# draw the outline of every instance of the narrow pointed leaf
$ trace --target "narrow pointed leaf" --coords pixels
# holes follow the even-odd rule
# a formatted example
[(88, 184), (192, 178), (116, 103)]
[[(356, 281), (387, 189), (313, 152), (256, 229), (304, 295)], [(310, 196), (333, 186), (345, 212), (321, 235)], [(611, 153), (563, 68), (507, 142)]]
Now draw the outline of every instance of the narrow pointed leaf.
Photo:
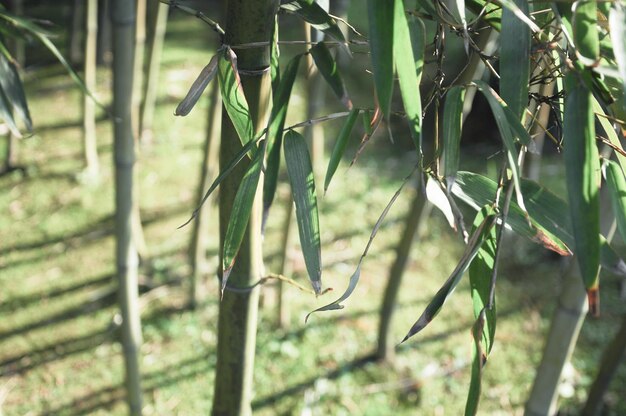
[(296, 209), (296, 215), (301, 245), (308, 274), (313, 288), (316, 294), (321, 293), (321, 250), (318, 209), (313, 172), (309, 153), (304, 137), (291, 129), (284, 137), (284, 149), (287, 168)]
[[(502, 16), (502, 25), (507, 29), (501, 32), (500, 46), (500, 95), (515, 115), (520, 118), (528, 103), (528, 90), (530, 67), (530, 53), (531, 35), (529, 27), (515, 16), (511, 10), (504, 8)], [(529, 15), (528, 0), (513, 0), (523, 13)]]
[(254, 130), (248, 104), (241, 85), (241, 81), (237, 69), (237, 64), (236, 55), (229, 48), (225, 54), (220, 54), (218, 65), (218, 74), (223, 104), (243, 145), (247, 144), (254, 136)]
[(574, 44), (576, 47), (576, 54), (583, 64), (587, 66), (595, 66), (599, 58), (599, 39), (597, 25), (597, 7), (596, 0), (578, 0), (574, 5), (574, 10), (572, 18), (572, 27), (574, 39)]
[(268, 128), (268, 156), (264, 179), (263, 202), (264, 207), (263, 224), (263, 230), (268, 213), (273, 201), (278, 181), (278, 177), (280, 165), (280, 155), (282, 144), (284, 126), (292, 90), (302, 55), (297, 55), (290, 60), (281, 78), (275, 95), (270, 117)]
[(218, 61), (221, 57), (222, 53), (220, 52), (213, 56), (207, 65), (202, 70), (197, 78), (193, 83), (184, 99), (179, 104), (176, 109), (174, 114), (177, 116), (187, 116), (191, 110), (195, 105), (204, 91), (215, 75), (217, 71), (217, 65)]
[(461, 86), (455, 86), (447, 92), (444, 108), (442, 137), (443, 141), (442, 166), (443, 174), (447, 182), (448, 187), (451, 187), (454, 182), (458, 169), (460, 157), (460, 143), (462, 130), (463, 112), (465, 89)]
[(598, 278), (600, 259), (599, 220), (599, 202), (600, 168), (595, 133), (595, 120), (592, 108), (592, 93), (570, 73), (566, 82), (567, 98), (565, 104), (564, 123), (564, 140), (563, 151), (566, 173), (569, 207), (574, 235), (574, 247), (583, 280), (588, 292), (591, 313), (597, 313)]
[(335, 19), (328, 14), (323, 8), (314, 1), (300, 0), (284, 2), (280, 7), (283, 9), (296, 14), (305, 21), (311, 24), (312, 27), (330, 36), (345, 45), (346, 40)]
[[(475, 415), (480, 397), (482, 370), (487, 360), (488, 355), (492, 348), (495, 336), (496, 318), (496, 310), (495, 303), (488, 308), (491, 291), (491, 280), (495, 264), (496, 242), (496, 227), (492, 227), (469, 268), (469, 276), (474, 315), (476, 320), (472, 330), (474, 345), (470, 386), (464, 415)], [(479, 212), (474, 222), (474, 228), (479, 227), (483, 220), (490, 215), (493, 215), (493, 208), (488, 204)]]
[(324, 192), (326, 192), (334, 174), (344, 154), (347, 144), (349, 138), (359, 114), (359, 109), (352, 109), (338, 136), (332, 151), (326, 173), (324, 187)]
[(254, 157), (249, 166), (240, 184), (235, 197), (224, 241), (222, 266), (223, 272), (221, 287), (223, 292), (245, 234), (253, 207), (256, 194), (265, 152), (265, 141), (263, 141), (254, 153)]
[(4, 55), (0, 55), (0, 88), (3, 90), (6, 97), (16, 115), (23, 121), (27, 131), (32, 131), (32, 122), (22, 82), (19, 76), (16, 66), (8, 60)]
[(613, 211), (617, 222), (618, 229), (623, 241), (626, 241), (626, 180), (622, 168), (616, 163), (612, 161), (607, 161), (606, 172), (606, 177), (610, 192)]
[(533, 20), (525, 13), (519, 8), (513, 0), (499, 0), (499, 4), (500, 2), (504, 9), (505, 8), (511, 11), (519, 20), (523, 22), (534, 32), (540, 32), (541, 30)]
[(377, 99), (383, 116), (388, 121), (391, 109), (391, 101), (393, 90), (393, 69), (394, 64), (393, 55), (394, 15), (394, 10), (389, 0), (367, 0), (368, 17), (369, 25), (369, 40), (370, 46), (372, 67)]
[[(593, 103), (593, 110), (596, 115), (596, 119), (600, 124), (611, 144), (615, 149), (619, 149), (623, 151), (623, 148), (613, 126), (610, 121), (606, 118), (606, 114), (595, 97), (592, 97)], [(619, 163), (622, 168), (622, 170), (626, 171), (626, 158), (623, 154), (618, 151), (614, 152)]]
[(447, 280), (431, 300), (422, 314), (414, 324), (401, 342), (404, 342), (427, 326), (439, 312), (444, 303), (454, 290), (460, 281), (463, 275), (478, 252), (479, 249), (489, 234), (491, 229), (495, 223), (496, 218), (493, 214), (486, 217), (474, 231), (468, 242), (465, 251), (458, 264)]
[(316, 66), (335, 94), (348, 109), (352, 109), (353, 105), (348, 95), (347, 90), (339, 73), (337, 63), (326, 46), (323, 42), (319, 42), (309, 50), (314, 60)]
[(518, 164), (518, 153), (513, 134), (511, 130), (511, 123), (510, 118), (507, 118), (501, 102), (497, 94), (483, 81), (474, 81), (481, 93), (486, 97), (491, 109), (506, 150), (507, 157), (511, 171), (516, 193), (517, 202), (522, 210), (526, 211), (520, 185), (520, 170)]
[(6, 96), (4, 90), (0, 87), (0, 120), (4, 121), (11, 132), (11, 133), (17, 137), (22, 137), (13, 115), (11, 103)]
[[(394, 0), (394, 39), (393, 44), (395, 65), (398, 76), (400, 89), (404, 106), (409, 123), (412, 138), (419, 156), (421, 156), (421, 135), (422, 113), (420, 90), (420, 81), (423, 65), (424, 33), (423, 25), (419, 19), (412, 18), (414, 27), (416, 25), (414, 40), (418, 43), (414, 48), (407, 18), (402, 0)], [(420, 55), (416, 58), (412, 52), (416, 49), (420, 50)]]
[(625, 90), (626, 88), (626, 8), (620, 2), (616, 2), (612, 8), (609, 15), (610, 35), (612, 47)]
[(275, 17), (274, 31), (273, 29), (271, 48), (270, 55), (270, 74), (272, 82), (272, 95), (274, 99), (278, 89), (280, 79), (280, 69), (279, 65), (280, 51), (278, 43), (279, 33), (278, 14)]

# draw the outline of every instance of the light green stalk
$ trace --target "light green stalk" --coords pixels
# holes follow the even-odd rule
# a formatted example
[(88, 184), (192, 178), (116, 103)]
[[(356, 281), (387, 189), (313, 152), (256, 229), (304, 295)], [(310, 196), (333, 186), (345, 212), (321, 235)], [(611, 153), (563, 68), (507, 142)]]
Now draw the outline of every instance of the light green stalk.
[[(87, 0), (86, 9), (86, 22), (85, 43), (84, 66), (84, 78), (85, 86), (89, 91), (94, 92), (96, 88), (96, 49), (97, 45), (98, 11), (98, 4), (97, 0)], [(96, 110), (94, 100), (85, 93), (83, 96), (83, 118), (84, 150), (86, 173), (88, 177), (95, 178), (98, 174), (99, 166), (96, 137)]]

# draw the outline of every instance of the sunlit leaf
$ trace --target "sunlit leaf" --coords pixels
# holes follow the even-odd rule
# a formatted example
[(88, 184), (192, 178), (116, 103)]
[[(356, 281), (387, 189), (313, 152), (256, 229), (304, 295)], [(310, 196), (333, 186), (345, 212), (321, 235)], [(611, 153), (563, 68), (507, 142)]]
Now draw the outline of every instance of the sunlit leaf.
[[(506, 29), (500, 34), (500, 63), (499, 67), (500, 81), (500, 95), (515, 115), (520, 118), (528, 103), (528, 90), (530, 67), (530, 52), (531, 36), (529, 27), (515, 16), (511, 10), (505, 8), (502, 15), (502, 24)], [(529, 12), (528, 0), (512, 0), (526, 16)]]
[(326, 46), (323, 42), (319, 42), (309, 50), (314, 60), (316, 66), (335, 94), (348, 109), (352, 109), (352, 103), (349, 96), (338, 69), (337, 63)]
[(563, 134), (564, 138), (563, 151), (566, 173), (569, 207), (574, 234), (574, 247), (583, 280), (588, 293), (591, 313), (597, 313), (598, 289), (598, 279), (600, 260), (599, 219), (599, 207), (600, 166), (595, 133), (595, 119), (592, 107), (592, 96), (590, 91), (581, 83), (577, 81), (576, 75), (570, 73), (566, 79), (567, 98), (565, 103), (564, 124)]
[(267, 165), (265, 171), (263, 197), (264, 212), (263, 219), (263, 230), (266, 222), (268, 212), (272, 204), (277, 186), (280, 163), (280, 155), (282, 144), (284, 126), (292, 90), (302, 55), (299, 54), (290, 60), (281, 78), (275, 95), (268, 126), (268, 152)]
[(389, 1), (385, 0), (367, 0), (368, 17), (369, 25), (369, 40), (374, 81), (376, 90), (377, 100), (385, 120), (389, 120), (391, 108), (391, 101), (393, 90), (393, 71), (394, 67), (393, 52), (394, 20), (394, 11)]
[(609, 14), (610, 36), (615, 57), (625, 90), (626, 88), (626, 10), (623, 4), (619, 2), (615, 2)]
[(504, 9), (505, 8), (511, 11), (518, 19), (524, 23), (534, 32), (540, 32), (541, 30), (533, 20), (523, 11), (519, 8), (513, 0), (499, 0), (499, 4), (500, 2)]
[(287, 168), (296, 209), (296, 215), (301, 245), (308, 274), (313, 288), (316, 294), (321, 293), (321, 251), (319, 221), (318, 210), (313, 171), (309, 153), (304, 137), (291, 129), (284, 137), (284, 149)]
[(496, 221), (496, 216), (493, 214), (486, 217), (473, 232), (469, 240), (463, 255), (455, 268), (449, 277), (429, 303), (421, 315), (411, 328), (402, 341), (404, 342), (425, 328), (434, 318), (440, 311), (444, 303), (454, 290), (460, 281), (463, 275), (478, 252), (479, 249), (489, 234)]
[[(409, 123), (411, 135), (417, 152), (421, 158), (421, 135), (422, 113), (420, 90), (420, 79), (423, 67), (424, 31), (423, 23), (418, 18), (412, 18), (412, 24), (416, 27), (411, 33), (402, 0), (394, 0), (394, 38), (393, 42), (395, 66), (398, 76), (400, 89), (404, 106)], [(414, 50), (420, 50), (420, 55), (416, 57), (412, 54)], [(414, 41), (418, 45), (413, 45)]]
[(622, 168), (616, 163), (612, 161), (607, 161), (606, 170), (606, 177), (611, 197), (612, 208), (617, 222), (618, 229), (623, 241), (626, 241), (626, 180)]
[(443, 148), (441, 169), (449, 187), (453, 184), (458, 169), (460, 157), (460, 145), (463, 115), (463, 110), (465, 90), (462, 86), (456, 86), (447, 91), (445, 103), (442, 124), (442, 144)]
[(280, 51), (278, 43), (279, 35), (279, 28), (278, 15), (276, 15), (274, 27), (272, 35), (272, 40), (270, 54), (270, 75), (272, 82), (272, 88), (273, 98), (275, 98), (280, 80), (280, 72), (279, 63)]
[(179, 104), (176, 109), (174, 114), (178, 116), (187, 116), (191, 110), (195, 105), (202, 94), (217, 72), (217, 65), (218, 61), (224, 53), (220, 52), (213, 56), (207, 65), (202, 70), (197, 78), (193, 83), (184, 99)]
[(234, 199), (232, 209), (225, 236), (224, 241), (222, 264), (223, 272), (221, 286), (222, 295), (233, 267), (247, 228), (253, 207), (262, 168), (265, 150), (265, 141), (262, 141), (258, 148), (254, 151), (254, 156), (240, 184)]
[(359, 114), (359, 109), (352, 109), (338, 136), (332, 151), (326, 173), (324, 187), (324, 192), (326, 192), (334, 174), (344, 154), (347, 144), (349, 138)]
[[(306, 0), (295, 0), (291, 1), (287, 1), (279, 6), (283, 9), (296, 14), (305, 21), (311, 24), (312, 27), (330, 36), (343, 44), (346, 45), (346, 39), (345, 38), (335, 19), (328, 14), (323, 8), (314, 1)], [(345, 49), (350, 53), (348, 48), (345, 46)]]
[(574, 43), (576, 47), (576, 54), (583, 64), (587, 66), (594, 66), (597, 62), (599, 58), (599, 39), (597, 25), (597, 11), (596, 0), (578, 0), (573, 5), (572, 27), (574, 39)]
[[(593, 110), (596, 115), (596, 119), (600, 124), (606, 135), (610, 143), (615, 149), (620, 149), (623, 153), (623, 148), (619, 139), (611, 122), (607, 119), (606, 114), (595, 97), (592, 97), (593, 105)], [(615, 151), (616, 157), (622, 168), (622, 170), (626, 170), (626, 157), (619, 151)]]

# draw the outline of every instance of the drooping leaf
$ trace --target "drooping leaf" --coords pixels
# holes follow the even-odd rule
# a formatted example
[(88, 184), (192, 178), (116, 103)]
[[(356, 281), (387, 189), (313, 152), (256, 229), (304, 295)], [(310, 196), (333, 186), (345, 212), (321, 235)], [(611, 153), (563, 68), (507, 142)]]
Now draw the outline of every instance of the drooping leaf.
[(350, 115), (349, 115), (338, 136), (332, 151), (326, 173), (324, 187), (324, 192), (326, 192), (334, 174), (344, 154), (347, 144), (349, 138), (359, 114), (359, 109), (351, 109)]
[(525, 13), (521, 10), (513, 0), (499, 0), (499, 4), (500, 2), (504, 9), (505, 8), (511, 11), (519, 20), (523, 22), (534, 32), (540, 32), (541, 30), (533, 20)]
[(223, 103), (231, 121), (236, 130), (241, 141), (242, 145), (246, 145), (254, 136), (254, 129), (250, 113), (248, 104), (241, 85), (241, 81), (237, 69), (237, 59), (232, 49), (228, 48), (226, 52), (219, 57), (218, 64), (218, 75)]
[(349, 281), (348, 287), (342, 295), (336, 300), (307, 314), (305, 319), (305, 323), (312, 314), (317, 312), (343, 309), (344, 305), (341, 304), (350, 297), (357, 285), (360, 278), (361, 266), (363, 261), (367, 255), (370, 247), (376, 235), (388, 213), (400, 194), (402, 190), (408, 181), (413, 175), (416, 169), (413, 170), (404, 180), (399, 188), (393, 196), (379, 217), (371, 232), (368, 242), (360, 258), (356, 269)]
[(11, 133), (17, 137), (21, 137), (22, 136), (17, 125), (12, 112), (12, 106), (3, 89), (0, 87), (0, 120), (4, 121), (11, 132)]
[(591, 313), (597, 313), (598, 289), (598, 279), (600, 260), (599, 219), (599, 207), (600, 166), (595, 134), (595, 120), (592, 108), (592, 93), (570, 73), (566, 79), (567, 98), (565, 104), (564, 123), (564, 140), (563, 151), (566, 173), (569, 207), (574, 235), (574, 247), (583, 280), (588, 293)]
[[(530, 56), (531, 36), (529, 27), (515, 16), (511, 10), (504, 8), (502, 16), (502, 25), (507, 29), (501, 32), (500, 46), (500, 95), (519, 120), (528, 104), (528, 91), (530, 67)], [(528, 0), (512, 0), (526, 16), (529, 12)]]
[(626, 157), (619, 150), (623, 151), (623, 148), (619, 139), (610, 121), (607, 119), (606, 114), (595, 97), (592, 97), (593, 103), (593, 110), (596, 115), (596, 118), (600, 124), (606, 135), (611, 145), (615, 149), (619, 149), (618, 151), (615, 151), (616, 156), (619, 163), (622, 168), (622, 170), (626, 170)]
[(316, 66), (335, 94), (348, 109), (352, 109), (353, 105), (351, 101), (338, 69), (337, 63), (326, 46), (323, 42), (319, 42), (309, 50), (312, 56)]
[(390, 0), (367, 0), (368, 17), (369, 25), (369, 40), (374, 81), (376, 92), (377, 100), (383, 116), (388, 121), (391, 109), (391, 101), (393, 90), (393, 71), (394, 67), (393, 50), (394, 22), (394, 9)]
[(270, 75), (272, 82), (272, 95), (274, 99), (277, 92), (280, 80), (280, 70), (279, 65), (280, 51), (278, 43), (279, 36), (279, 32), (278, 15), (275, 15), (275, 21), (274, 28), (272, 34), (272, 40), (270, 54)]
[[(495, 264), (496, 242), (496, 227), (492, 227), (469, 268), (469, 276), (475, 321), (472, 331), (474, 342), (470, 387), (464, 415), (475, 415), (480, 397), (482, 372), (483, 367), (491, 350), (495, 336), (496, 318), (496, 310), (495, 301), (490, 305), (490, 299), (492, 288), (492, 276)], [(481, 209), (474, 222), (474, 229), (478, 228), (486, 216), (493, 215), (493, 208), (488, 205)]]
[(442, 187), (438, 181), (429, 176), (426, 182), (425, 191), (427, 200), (443, 214), (451, 228), (455, 229), (455, 218), (452, 207), (448, 198)]
[(518, 165), (518, 151), (516, 146), (511, 128), (512, 124), (510, 118), (507, 118), (501, 100), (495, 92), (482, 80), (473, 81), (486, 98), (489, 104), (505, 147), (508, 161), (511, 171), (516, 193), (517, 202), (522, 210), (526, 211), (520, 185), (520, 169)]
[(317, 201), (313, 172), (309, 152), (304, 137), (291, 129), (284, 137), (284, 149), (287, 168), (296, 209), (296, 215), (301, 245), (308, 274), (313, 288), (316, 294), (321, 293), (321, 251), (319, 221)]
[(174, 114), (177, 116), (187, 116), (191, 110), (195, 105), (206, 88), (215, 76), (217, 72), (217, 64), (223, 53), (221, 51), (212, 57), (208, 64), (204, 67), (197, 78), (193, 83), (184, 99), (179, 104), (176, 109)]
[[(394, 38), (393, 43), (394, 51), (393, 55), (398, 76), (400, 89), (404, 106), (409, 123), (411, 135), (419, 158), (422, 154), (421, 147), (421, 135), (422, 113), (420, 90), (420, 80), (423, 64), (424, 34), (423, 22), (415, 17), (413, 20), (415, 38), (412, 39), (404, 7), (403, 0), (394, 0)], [(418, 47), (421, 53), (417, 58), (413, 54), (413, 40), (417, 41), (416, 50)]]
[(280, 7), (283, 9), (296, 14), (305, 21), (311, 24), (312, 27), (330, 36), (343, 44), (350, 54), (350, 52), (346, 45), (346, 40), (335, 19), (328, 14), (323, 8), (314, 1), (306, 0), (294, 0), (283, 3)]
[(16, 66), (2, 55), (0, 55), (0, 86), (6, 96), (12, 107), (12, 109), (16, 114), (24, 123), (26, 130), (30, 132), (32, 129), (32, 122), (22, 82), (19, 76)]
[(280, 155), (282, 144), (284, 126), (292, 90), (302, 55), (299, 54), (290, 60), (281, 78), (275, 95), (268, 126), (268, 156), (264, 179), (263, 202), (264, 207), (263, 224), (262, 229), (264, 229), (268, 213), (273, 201), (277, 185), (280, 163)]
[(445, 301), (452, 293), (460, 281), (463, 275), (478, 252), (479, 249), (489, 234), (496, 221), (496, 216), (493, 214), (486, 217), (474, 231), (469, 240), (463, 255), (455, 268), (449, 277), (429, 303), (421, 315), (411, 328), (402, 341), (404, 342), (427, 326), (439, 312)]
[(626, 88), (626, 10), (623, 4), (619, 2), (615, 2), (609, 14), (610, 36), (612, 47), (625, 90)]
[(369, 141), (373, 135), (377, 130), (382, 120), (382, 113), (380, 107), (376, 107), (372, 118), (367, 110), (364, 111), (363, 120), (365, 133), (361, 139), (360, 143), (355, 155), (352, 160), (350, 166), (351, 166), (355, 163)]
[(442, 136), (443, 142), (442, 165), (443, 175), (447, 182), (447, 186), (451, 187), (454, 182), (458, 169), (460, 157), (460, 145), (463, 115), (463, 110), (465, 90), (462, 86), (456, 86), (447, 91), (444, 107)]
[(626, 180), (622, 168), (616, 163), (612, 161), (607, 161), (606, 170), (606, 177), (611, 197), (611, 201), (618, 228), (623, 241), (626, 241)]
[(573, 4), (572, 28), (574, 39), (574, 44), (576, 47), (576, 54), (583, 64), (587, 66), (594, 66), (597, 62), (599, 58), (599, 39), (597, 25), (597, 9), (596, 0), (579, 0)]
[(262, 141), (259, 146), (254, 152), (254, 156), (238, 188), (233, 204), (227, 229), (224, 240), (222, 265), (223, 271), (221, 286), (221, 292), (223, 293), (246, 231), (252, 211), (257, 190), (265, 152), (265, 141)]

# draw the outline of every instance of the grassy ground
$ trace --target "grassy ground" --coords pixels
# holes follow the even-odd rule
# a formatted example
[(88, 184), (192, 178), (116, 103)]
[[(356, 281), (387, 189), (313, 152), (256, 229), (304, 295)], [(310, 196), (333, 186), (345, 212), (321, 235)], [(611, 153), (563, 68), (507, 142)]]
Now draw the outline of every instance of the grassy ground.
[[(6, 415), (125, 414), (121, 346), (117, 343), (113, 246), (113, 204), (110, 121), (98, 123), (101, 179), (97, 184), (81, 182), (80, 95), (59, 70), (27, 73), (28, 93), (37, 133), (20, 143), (20, 162), (27, 170), (0, 177), (0, 231), (0, 411)], [(325, 284), (335, 290), (319, 299), (290, 286), (285, 289), (290, 316), (288, 328), (275, 328), (274, 286), (264, 286), (257, 348), (254, 409), (258, 415), (301, 414), (305, 408), (315, 415), (458, 415), (463, 411), (469, 380), (472, 314), (467, 282), (462, 283), (435, 322), (415, 338), (398, 348), (394, 364), (377, 363), (367, 359), (375, 347), (378, 309), (396, 243), (413, 191), (407, 188), (390, 213), (365, 262), (360, 285), (343, 311), (314, 315), (305, 326), (304, 315), (334, 298), (344, 289), (377, 218), (410, 167), (412, 156), (388, 150), (386, 138), (379, 136), (350, 170), (342, 164), (327, 196), (320, 199)], [(214, 376), (218, 291), (214, 277), (206, 279), (206, 301), (195, 311), (186, 310), (187, 252), (191, 228), (176, 229), (192, 213), (208, 104), (205, 100), (186, 119), (171, 116), (176, 103), (211, 56), (204, 41), (212, 35), (192, 19), (175, 19), (169, 29), (159, 91), (154, 144), (141, 150), (139, 169), (142, 213), (151, 262), (142, 269), (142, 280), (160, 287), (154, 290), (142, 285), (143, 326), (142, 371), (146, 414), (207, 414), (211, 406)], [(512, 240), (498, 284), (499, 318), (495, 346), (485, 372), (480, 414), (505, 415), (522, 414), (560, 285), (559, 264), (537, 247)], [(463, 248), (436, 211), (411, 253), (393, 328), (393, 337), (399, 341), (452, 269)], [(624, 307), (617, 297), (617, 279), (608, 275), (603, 285), (603, 316), (586, 321), (567, 384), (574, 388), (562, 401), (564, 412), (575, 414), (584, 400), (602, 350), (615, 331)], [(267, 269), (274, 269), (287, 188), (282, 186), (265, 242)], [(610, 391), (611, 414), (626, 414), (626, 404), (618, 393), (626, 390), (626, 370), (622, 367)], [(290, 255), (294, 278), (306, 284), (302, 260), (295, 246)], [(217, 265), (216, 221), (205, 232), (211, 236), (209, 255), (212, 266)], [(100, 75), (100, 95), (105, 102), (110, 78), (104, 70)], [(303, 98), (293, 97), (293, 113), (303, 106)], [(470, 162), (485, 166), (485, 153)], [(331, 124), (329, 135), (340, 126)]]

